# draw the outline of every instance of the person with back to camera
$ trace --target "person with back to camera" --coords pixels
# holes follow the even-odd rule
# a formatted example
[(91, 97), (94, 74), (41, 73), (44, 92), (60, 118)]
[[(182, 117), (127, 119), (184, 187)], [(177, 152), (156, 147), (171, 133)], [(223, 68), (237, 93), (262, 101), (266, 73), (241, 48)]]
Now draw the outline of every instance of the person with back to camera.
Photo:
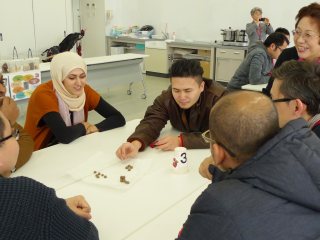
[(23, 166), (30, 158), (33, 152), (34, 143), (32, 138), (23, 128), (17, 121), (19, 114), (19, 109), (15, 101), (11, 98), (6, 95), (7, 90), (6, 86), (7, 82), (7, 79), (4, 79), (2, 74), (0, 74), (0, 110), (6, 117), (9, 121), (12, 127), (19, 132), (17, 139), (19, 146), (19, 153), (16, 165), (7, 173), (7, 175)]
[(213, 182), (202, 192), (193, 205), (190, 213), (179, 235), (178, 240), (202, 240), (209, 239), (256, 240), (285, 239), (295, 240), (308, 239), (317, 239), (320, 235), (320, 140), (308, 127), (306, 121), (300, 118), (291, 121), (279, 130), (277, 111), (270, 98), (260, 93), (244, 91), (238, 91), (229, 94), (222, 98), (213, 108), (210, 115), (209, 130), (202, 135), (210, 144), (214, 166), (214, 175)]
[[(170, 69), (170, 78), (171, 84), (168, 89), (164, 91), (154, 100), (153, 105), (149, 106), (144, 117), (136, 128), (134, 133), (117, 149), (116, 154), (120, 159), (125, 159), (136, 156), (140, 150), (142, 151), (151, 144), (157, 148), (165, 151), (172, 150), (176, 147), (181, 146), (191, 149), (208, 148), (209, 146), (201, 137), (201, 132), (208, 127), (208, 120), (211, 107), (227, 92), (219, 83), (206, 79), (202, 79), (203, 70), (198, 60), (193, 60), (183, 59), (175, 62)], [(167, 121), (170, 121), (172, 127), (182, 132), (177, 136), (171, 135), (165, 136), (157, 140)]]
[[(69, 143), (78, 138), (84, 135), (100, 131), (104, 131), (125, 125), (125, 120), (122, 114), (112, 106), (105, 101), (100, 95), (87, 84), (87, 67), (83, 59), (75, 53), (71, 52), (64, 52), (54, 56), (50, 66), (52, 80), (38, 86), (31, 96), (29, 100), (25, 125), (25, 130), (29, 132), (33, 138), (35, 143), (35, 150), (50, 146), (57, 143)], [(95, 125), (87, 122), (88, 114), (90, 110), (94, 110), (106, 119)]]
[(94, 240), (99, 239), (97, 230), (93, 224), (88, 220), (91, 218), (91, 210), (89, 205), (82, 196), (76, 196), (64, 200), (57, 197), (55, 191), (32, 179), (24, 177), (7, 178), (7, 174), (16, 164), (19, 151), (19, 145), (15, 139), (17, 131), (13, 131), (7, 118), (6, 118), (0, 110), (0, 188), (1, 192), (0, 199), (0, 227), (1, 239), (20, 240), (36, 239), (47, 240), (59, 240), (63, 239), (76, 240)]
[[(284, 50), (275, 64), (275, 68), (279, 67), (283, 62), (291, 60), (306, 61), (312, 62), (313, 61), (320, 62), (320, 4), (315, 2), (301, 8), (298, 13), (295, 19), (296, 20), (295, 29), (293, 32), (294, 42), (295, 46)], [(267, 87), (263, 89), (263, 93), (270, 96), (270, 90), (271, 90), (274, 78), (270, 77)]]
[(257, 42), (257, 41), (264, 42), (267, 36), (274, 32), (272, 27), (268, 18), (264, 17), (262, 19), (262, 9), (258, 7), (254, 7), (250, 12), (252, 18), (252, 22), (247, 24), (246, 25), (246, 32), (248, 36), (249, 41), (249, 45), (251, 45)]
[(270, 77), (273, 66), (273, 59), (277, 59), (281, 53), (287, 46), (289, 42), (287, 38), (284, 34), (280, 33), (271, 33), (264, 42), (257, 42), (250, 47), (247, 55), (236, 71), (232, 78), (229, 82), (227, 86), (228, 90), (239, 90), (243, 85), (250, 84), (260, 84), (267, 83)]

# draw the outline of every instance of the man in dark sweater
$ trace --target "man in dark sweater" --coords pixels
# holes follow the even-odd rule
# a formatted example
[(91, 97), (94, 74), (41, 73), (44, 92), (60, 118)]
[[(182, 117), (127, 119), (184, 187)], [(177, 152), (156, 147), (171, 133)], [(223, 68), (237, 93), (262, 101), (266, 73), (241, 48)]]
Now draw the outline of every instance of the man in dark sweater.
[(277, 111), (269, 98), (260, 93), (243, 91), (237, 91), (222, 98), (213, 108), (210, 115), (209, 131), (202, 135), (210, 143), (213, 160), (213, 182), (201, 194), (193, 205), (190, 214), (179, 235), (178, 240), (205, 240), (209, 239), (256, 240), (285, 239), (295, 240), (308, 239), (317, 239), (320, 235), (320, 147), (320, 139), (308, 128), (305, 120), (300, 118), (290, 121), (280, 130), (278, 124)]
[(63, 239), (78, 240), (93, 240), (98, 239), (98, 232), (94, 225), (88, 221), (91, 217), (90, 210), (90, 206), (82, 196), (71, 197), (65, 200), (57, 197), (54, 190), (47, 187), (40, 183), (25, 177), (7, 178), (7, 172), (15, 166), (19, 151), (19, 146), (15, 138), (17, 137), (17, 131), (13, 130), (2, 112), (0, 112), (0, 206), (0, 239), (21, 240), (33, 240), (37, 239), (46, 240), (59, 240)]

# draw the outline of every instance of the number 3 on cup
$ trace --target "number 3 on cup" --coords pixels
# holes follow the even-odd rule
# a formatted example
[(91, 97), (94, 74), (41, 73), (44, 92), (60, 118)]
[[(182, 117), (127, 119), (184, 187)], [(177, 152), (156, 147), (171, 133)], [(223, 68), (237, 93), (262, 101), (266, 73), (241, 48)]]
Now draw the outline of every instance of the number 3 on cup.
[(184, 152), (180, 155), (181, 157), (181, 163), (186, 163), (187, 161), (186, 153)]

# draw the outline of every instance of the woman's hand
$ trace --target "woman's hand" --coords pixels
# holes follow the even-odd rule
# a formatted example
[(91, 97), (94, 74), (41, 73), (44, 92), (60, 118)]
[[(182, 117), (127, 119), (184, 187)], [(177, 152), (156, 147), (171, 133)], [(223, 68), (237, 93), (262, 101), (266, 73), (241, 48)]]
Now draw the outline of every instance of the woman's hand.
[(99, 132), (98, 128), (94, 125), (93, 125), (88, 122), (84, 122), (81, 124), (83, 124), (86, 130), (86, 135), (96, 132)]
[(99, 132), (98, 128), (94, 125), (90, 125), (88, 128), (87, 130), (86, 128), (87, 132), (86, 134), (90, 134), (95, 132)]

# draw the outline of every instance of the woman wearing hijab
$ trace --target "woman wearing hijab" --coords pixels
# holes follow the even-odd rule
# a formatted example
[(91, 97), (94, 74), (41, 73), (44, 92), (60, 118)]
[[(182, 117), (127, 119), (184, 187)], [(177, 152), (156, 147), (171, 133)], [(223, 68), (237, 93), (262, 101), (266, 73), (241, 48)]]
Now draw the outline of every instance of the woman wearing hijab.
[[(108, 103), (94, 90), (87, 84), (87, 67), (83, 59), (75, 53), (71, 52), (64, 52), (54, 56), (50, 66), (50, 71), (52, 80), (42, 84), (35, 90), (29, 100), (25, 125), (25, 129), (33, 137), (35, 145), (34, 150), (36, 150), (50, 146), (57, 143), (69, 143), (78, 138), (84, 135), (100, 131), (104, 131), (125, 125), (125, 120), (122, 114)], [(94, 110), (106, 119), (94, 125), (88, 122), (88, 111)]]

